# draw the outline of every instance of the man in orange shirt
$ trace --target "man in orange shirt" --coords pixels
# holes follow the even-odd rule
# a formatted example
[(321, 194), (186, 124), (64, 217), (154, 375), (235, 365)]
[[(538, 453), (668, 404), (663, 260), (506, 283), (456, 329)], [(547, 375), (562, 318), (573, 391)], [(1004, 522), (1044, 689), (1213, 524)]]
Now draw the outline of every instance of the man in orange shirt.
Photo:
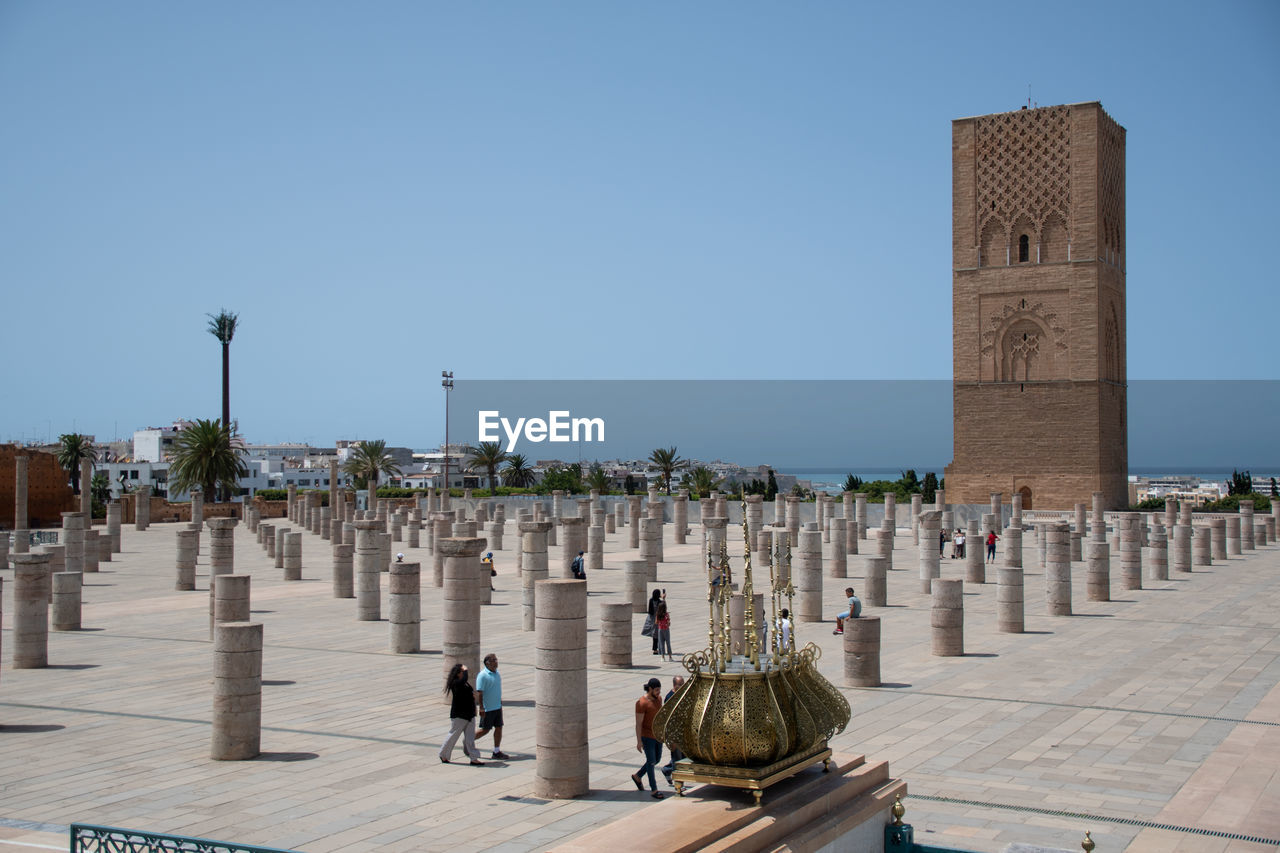
[(631, 778), (638, 790), (643, 791), (642, 774), (647, 774), (652, 796), (655, 800), (665, 798), (657, 788), (654, 768), (660, 762), (662, 754), (662, 744), (654, 735), (653, 722), (662, 705), (660, 680), (654, 676), (645, 683), (644, 694), (635, 704), (637, 749), (645, 755), (645, 763)]

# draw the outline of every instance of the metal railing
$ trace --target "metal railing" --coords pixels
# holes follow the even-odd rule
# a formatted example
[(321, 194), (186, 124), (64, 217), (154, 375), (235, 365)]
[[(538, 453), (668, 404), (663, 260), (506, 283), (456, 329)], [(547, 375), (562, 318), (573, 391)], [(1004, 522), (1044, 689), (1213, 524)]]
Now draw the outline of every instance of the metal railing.
[(70, 853), (298, 853), (294, 851), (238, 843), (148, 832), (96, 825), (72, 824), (70, 828)]

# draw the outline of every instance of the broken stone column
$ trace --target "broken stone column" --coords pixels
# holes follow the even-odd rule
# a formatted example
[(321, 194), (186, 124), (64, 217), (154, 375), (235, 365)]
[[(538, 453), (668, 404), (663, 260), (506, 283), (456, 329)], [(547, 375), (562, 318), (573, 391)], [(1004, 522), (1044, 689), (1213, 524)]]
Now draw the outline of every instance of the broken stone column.
[(335, 598), (355, 598), (353, 568), (354, 544), (343, 543), (332, 546), (332, 593)]
[(407, 523), (405, 534), (407, 548), (416, 549), (420, 547), (421, 535), (420, 536), (421, 522), (416, 516), (416, 510), (414, 515), (410, 517)]
[(251, 579), (249, 575), (226, 574), (217, 576), (213, 615), (213, 629), (215, 637), (217, 623), (234, 622), (246, 622), (250, 620), (251, 605), (250, 601), (251, 595), (250, 591)]
[(1190, 525), (1176, 523), (1172, 529), (1173, 535), (1171, 553), (1171, 568), (1176, 572), (1191, 572), (1191, 545), (1192, 533)]
[(420, 563), (415, 562), (393, 563), (390, 568), (389, 588), (390, 652), (398, 654), (411, 654), (421, 651)]
[(52, 575), (52, 630), (57, 631), (76, 631), (81, 629), (82, 590), (82, 572), (60, 572)]
[(105, 530), (100, 531), (95, 531), (98, 554), (98, 560), (99, 564), (112, 561), (111, 545), (111, 541), (110, 537)]
[(1021, 528), (1023, 524), (1022, 516), (1023, 506), (1022, 494), (1016, 491), (1011, 497), (1011, 526), (1016, 526)]
[(918, 519), (920, 533), (918, 549), (919, 578), (922, 593), (931, 593), (933, 580), (940, 577), (940, 560), (938, 544), (940, 532), (941, 512), (934, 510), (921, 513)]
[(822, 609), (822, 548), (821, 533), (816, 522), (810, 522), (799, 532), (798, 557), (793, 575), (793, 581), (796, 591), (794, 618), (798, 621), (809, 622), (823, 622)]
[(1121, 517), (1116, 519), (1116, 523), (1120, 525), (1120, 567), (1122, 588), (1128, 590), (1142, 589), (1141, 570), (1141, 543), (1139, 530), (1133, 514), (1126, 513)]
[(50, 554), (26, 552), (11, 554), (15, 573), (13, 600), (14, 611), (12, 667), (16, 669), (43, 668), (48, 666), (48, 612), (51, 595)]
[(535, 715), (536, 771), (533, 796), (553, 799), (565, 799), (585, 795), (590, 789), (589, 771), (586, 644), (587, 584), (577, 580), (545, 580), (536, 585), (537, 627), (535, 637)]
[(932, 655), (937, 656), (964, 656), (963, 634), (963, 580), (937, 578), (932, 581), (931, 634)]
[(284, 551), (284, 543), (286, 534), (290, 532), (290, 528), (283, 526), (275, 526), (272, 531), (274, 541), (270, 543), (268, 549), (269, 555), (273, 560), (274, 567), (283, 569)]
[(773, 504), (774, 506), (774, 518), (773, 527), (786, 527), (786, 504), (784, 495), (779, 494), (774, 496)]
[(151, 486), (141, 486), (137, 491), (135, 505), (135, 529), (138, 531), (144, 531), (149, 527), (150, 519), (150, 508)]
[[(664, 562), (663, 531), (665, 516), (665, 505), (661, 500), (656, 498), (656, 489), (652, 489), (651, 493), (654, 497), (647, 506), (648, 517), (657, 523), (650, 529), (654, 540), (652, 547), (655, 558), (658, 563)], [(642, 536), (644, 529), (642, 526)]]
[(893, 547), (896, 530), (890, 528), (882, 528), (874, 529), (878, 553), (884, 560), (886, 572), (893, 569)]
[(1239, 500), (1239, 516), (1240, 542), (1242, 550), (1255, 550), (1256, 546), (1254, 514), (1254, 502), (1250, 500)]
[(175, 563), (176, 573), (175, 589), (185, 591), (195, 590), (195, 584), (197, 553), (197, 531), (189, 529), (178, 529), (176, 533), (176, 559)]
[(121, 512), (122, 508), (119, 501), (111, 501), (107, 506), (107, 530), (111, 545), (112, 553), (121, 553), (122, 543), (121, 531), (122, 517)]
[(379, 541), (379, 522), (375, 519), (360, 519), (355, 522), (356, 538), (354, 553), (356, 580), (357, 621), (377, 621), (381, 619), (380, 604), (380, 581), (382, 553)]
[(674, 544), (681, 545), (686, 544), (686, 538), (688, 530), (688, 490), (681, 490), (674, 500), (673, 504)]
[(877, 555), (869, 555), (862, 558), (865, 572), (864, 582), (865, 602), (866, 606), (887, 607), (887, 563), (885, 557)]
[(452, 535), (452, 526), (453, 514), (438, 511), (430, 514), (431, 527), (432, 531), (433, 575), (434, 582), (436, 587), (443, 587), (443, 573), (444, 557), (437, 544)]
[(1153, 580), (1169, 580), (1168, 552), (1168, 541), (1164, 527), (1159, 527), (1151, 533), (1150, 544), (1147, 554), (1147, 578)]
[(652, 582), (657, 580), (657, 565), (658, 561), (657, 550), (658, 538), (661, 534), (661, 522), (656, 519), (648, 518), (641, 518), (639, 555), (648, 565), (649, 580)]
[(602, 570), (604, 566), (604, 550), (605, 530), (603, 526), (592, 526), (587, 529), (587, 543), (586, 568), (590, 571)]
[(288, 483), (286, 487), (287, 494), (286, 498), (287, 502), (287, 517), (291, 523), (298, 523), (297, 512), (297, 498), (298, 496), (297, 485), (293, 483)]
[(1106, 542), (1105, 502), (1104, 493), (1095, 491), (1092, 495), (1092, 513), (1089, 530), (1091, 542)]
[(1164, 515), (1163, 523), (1166, 529), (1171, 530), (1177, 523), (1179, 506), (1179, 502), (1174, 496), (1166, 496), (1165, 500)]
[(1087, 554), (1087, 599), (1091, 601), (1110, 601), (1110, 549), (1107, 542), (1091, 541), (1086, 544)]
[(721, 548), (727, 544), (726, 533), (728, 519), (719, 517), (703, 517), (702, 523), (706, 537), (706, 546), (707, 554), (703, 555), (704, 559), (709, 557), (715, 565), (719, 566)]
[(84, 564), (84, 537), (86, 522), (86, 516), (79, 512), (63, 512), (62, 517), (62, 543), (65, 548), (65, 572), (83, 573)]
[(971, 519), (966, 524), (965, 560), (966, 582), (973, 584), (985, 584), (985, 544), (982, 539), (980, 525), (978, 519)]
[(210, 530), (210, 555), (211, 575), (228, 574), (234, 571), (234, 529), (238, 521), (233, 518), (210, 519), (207, 523)]
[(330, 508), (321, 506), (318, 511), (319, 513), (319, 534), (323, 540), (331, 540), (332, 515)]
[(403, 542), (403, 536), (404, 516), (399, 510), (390, 515), (390, 534), (393, 542)]
[(644, 560), (624, 561), (624, 589), (627, 598), (632, 607), (632, 613), (647, 613), (648, 600), (649, 596), (648, 589), (648, 563)]
[(548, 576), (548, 535), (553, 523), (548, 520), (519, 522), (519, 528), (522, 539), (523, 564), (521, 574), (522, 596), (522, 627), (524, 631), (534, 631), (536, 627), (536, 610), (535, 584), (539, 581), (546, 580)]
[(1072, 615), (1071, 569), (1069, 545), (1070, 528), (1066, 522), (1054, 522), (1046, 525), (1046, 554), (1047, 558), (1045, 584), (1047, 611), (1049, 615), (1064, 616)]
[(881, 687), (880, 654), (881, 625), (879, 616), (864, 616), (845, 621), (843, 641), (844, 678), (846, 686), (857, 687)]
[(1226, 560), (1227, 556), (1226, 535), (1226, 520), (1222, 518), (1210, 518), (1208, 522), (1210, 533), (1210, 546), (1213, 561)]
[(446, 676), (455, 663), (462, 663), (472, 672), (479, 674), (481, 662), (480, 645), (481, 640), (480, 601), (477, 580), (481, 567), (479, 559), (485, 544), (483, 539), (476, 537), (452, 537), (438, 542), (445, 555), (442, 626), (443, 669)]
[(1239, 515), (1233, 515), (1225, 518), (1225, 530), (1226, 550), (1227, 556), (1239, 556), (1242, 554), (1241, 531), (1241, 519)]
[(488, 522), (486, 526), (488, 550), (497, 551), (503, 551), (504, 522), (498, 521)]
[(562, 544), (561, 551), (561, 578), (573, 579), (572, 563), (580, 551), (586, 551), (586, 541), (585, 520), (580, 517), (572, 517), (560, 519)]
[(628, 547), (634, 549), (640, 548), (641, 532), (641, 523), (642, 518), (641, 507), (642, 497), (631, 494), (626, 500), (627, 504), (629, 532)]
[(263, 624), (247, 622), (224, 622), (217, 624), (214, 634), (214, 690), (212, 724), (211, 758), (215, 760), (248, 760), (260, 755), (261, 723), (261, 681), (263, 638)]
[(883, 529), (896, 530), (896, 495), (891, 492), (884, 494), (884, 519), (882, 525)]
[(1211, 566), (1213, 562), (1212, 547), (1213, 531), (1208, 525), (1198, 525), (1192, 527), (1192, 536), (1193, 566)]
[(828, 576), (835, 578), (847, 578), (846, 527), (846, 520), (842, 517), (834, 517), (829, 519), (829, 526), (831, 549), (831, 559), (828, 565)]
[(632, 664), (632, 605), (630, 601), (602, 603), (601, 610), (600, 660), (602, 666), (606, 668), (630, 668)]
[(298, 532), (290, 532), (285, 535), (283, 561), (283, 578), (287, 581), (302, 581), (302, 534)]
[(789, 495), (785, 497), (786, 517), (786, 528), (790, 534), (791, 542), (798, 542), (801, 525), (801, 499), (797, 496)]
[[(1024, 579), (1021, 567), (1002, 567), (997, 570), (997, 586), (996, 609), (998, 631), (1004, 633), (1024, 633)], [(1015, 500), (1020, 496), (1014, 494)]]
[(191, 508), (191, 523), (202, 527), (204, 523), (203, 508), (204, 510), (204, 502), (203, 491), (198, 488), (191, 492), (190, 504)]

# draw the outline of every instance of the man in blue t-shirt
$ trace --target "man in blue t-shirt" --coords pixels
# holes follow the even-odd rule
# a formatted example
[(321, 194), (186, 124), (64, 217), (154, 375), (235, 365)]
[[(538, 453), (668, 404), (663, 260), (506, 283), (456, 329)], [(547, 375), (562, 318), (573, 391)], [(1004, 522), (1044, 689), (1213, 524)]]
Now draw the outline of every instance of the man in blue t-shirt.
[(854, 618), (858, 618), (861, 612), (862, 606), (860, 599), (855, 595), (854, 588), (846, 588), (845, 593), (848, 598), (848, 609), (837, 616), (837, 626), (833, 634), (842, 634), (844, 629), (844, 623), (846, 619)]
[(484, 666), (476, 682), (476, 694), (477, 704), (481, 714), (481, 729), (474, 735), (477, 739), (487, 734), (492, 730), (494, 734), (494, 747), (492, 758), (496, 760), (507, 759), (509, 756), (500, 750), (503, 730), (503, 718), (501, 702), (501, 678), (498, 672), (498, 660), (496, 654), (490, 653), (483, 659)]

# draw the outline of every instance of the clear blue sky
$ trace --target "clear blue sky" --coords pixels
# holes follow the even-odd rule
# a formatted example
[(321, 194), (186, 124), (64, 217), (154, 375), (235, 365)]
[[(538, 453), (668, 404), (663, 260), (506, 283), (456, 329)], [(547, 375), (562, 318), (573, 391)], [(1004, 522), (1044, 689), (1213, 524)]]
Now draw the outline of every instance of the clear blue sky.
[(221, 354), (204, 316), (223, 307), (241, 314), (232, 352), (232, 413), (250, 441), (378, 437), (419, 447), (442, 439), (442, 367), (462, 378), (946, 378), (950, 376), (950, 120), (1020, 107), (1030, 95), (1040, 105), (1097, 100), (1127, 129), (1129, 378), (1280, 378), (1274, 338), (1278, 308), (1275, 202), (1280, 184), (1280, 3), (1262, 2), (1041, 3), (786, 3), (66, 2), (0, 2), (0, 361), (7, 381), (0, 440), (76, 430), (104, 438), (180, 418), (219, 415)]

